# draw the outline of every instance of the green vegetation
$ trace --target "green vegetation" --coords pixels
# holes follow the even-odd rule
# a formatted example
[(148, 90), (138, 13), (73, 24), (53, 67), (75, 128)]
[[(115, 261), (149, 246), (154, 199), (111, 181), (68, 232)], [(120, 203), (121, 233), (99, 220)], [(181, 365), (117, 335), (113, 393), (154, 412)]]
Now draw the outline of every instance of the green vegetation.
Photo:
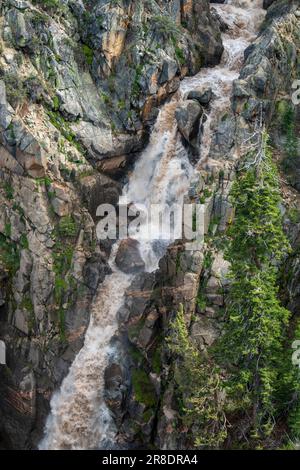
[(33, 0), (32, 3), (37, 6), (40, 6), (50, 11), (57, 10), (61, 8), (62, 4), (60, 1), (61, 0)]
[(221, 365), (227, 369), (226, 392), (231, 401), (230, 411), (246, 412), (251, 418), (251, 438), (263, 438), (271, 433), (274, 426), (276, 410), (276, 387), (278, 382), (283, 343), (289, 318), (289, 312), (279, 304), (277, 283), (278, 265), (290, 248), (282, 228), (282, 218), (279, 207), (281, 201), (277, 169), (273, 163), (267, 137), (264, 133), (262, 140), (262, 158), (258, 165), (248, 164), (247, 169), (240, 172), (231, 192), (231, 197), (235, 210), (235, 221), (228, 231), (229, 243), (225, 256), (231, 262), (231, 285), (227, 308), (225, 333), (217, 348), (217, 356)]
[(6, 89), (6, 93), (8, 102), (15, 108), (20, 105), (25, 101), (27, 94), (26, 88), (23, 81), (17, 73), (18, 72), (11, 72), (9, 73), (5, 73), (3, 79), (5, 83)]
[(31, 333), (34, 332), (36, 325), (36, 321), (34, 311), (34, 307), (31, 299), (28, 293), (22, 300), (22, 302), (20, 304), (20, 308), (26, 310), (28, 314), (28, 326), (29, 330)]
[(179, 39), (182, 34), (182, 30), (180, 28), (176, 23), (170, 16), (166, 15), (156, 15), (155, 17), (154, 15), (152, 20), (158, 32), (168, 38), (174, 41)]
[(88, 65), (92, 65), (93, 61), (94, 54), (93, 51), (88, 45), (84, 44), (83, 43), (82, 50), (86, 59), (86, 61)]
[[(286, 384), (286, 389), (289, 393), (291, 400), (289, 401), (290, 405), (290, 410), (288, 422), (291, 433), (293, 439), (298, 440), (300, 439), (300, 370), (299, 365), (295, 364), (292, 369), (290, 367), (290, 361), (287, 370), (292, 370), (289, 378)], [(294, 338), (297, 342), (296, 345), (299, 350), (300, 338), (300, 322), (298, 322)], [(288, 359), (290, 360), (290, 356)]]
[(200, 353), (190, 340), (184, 317), (183, 305), (181, 305), (174, 321), (170, 323), (170, 334), (167, 340), (169, 347), (171, 353), (176, 355), (176, 362), (174, 362), (174, 380), (177, 386), (178, 392), (177, 398), (179, 407), (181, 411), (181, 419), (183, 423), (189, 430), (189, 438), (192, 446), (211, 448), (217, 447), (223, 442), (227, 435), (226, 424), (226, 420), (223, 412), (219, 392), (219, 383), (220, 379), (218, 369), (205, 356)]
[(6, 235), (0, 234), (0, 261), (4, 269), (8, 275), (10, 280), (12, 279), (18, 270), (20, 265), (20, 254), (18, 245), (14, 242), (9, 239), (11, 228), (9, 224), (5, 228)]
[(12, 200), (14, 197), (14, 190), (10, 182), (5, 182), (3, 186), (4, 187), (5, 195), (8, 200)]
[(143, 370), (136, 369), (132, 371), (132, 382), (135, 398), (138, 402), (142, 403), (151, 409), (156, 403), (156, 393), (154, 387), (151, 382), (147, 373)]
[(69, 215), (61, 218), (58, 225), (58, 231), (60, 235), (60, 236), (65, 237), (71, 237), (71, 238), (76, 236), (78, 231), (78, 227), (77, 227), (76, 223), (71, 215)]
[(54, 99), (53, 106), (53, 110), (48, 110), (47, 112), (51, 122), (60, 132), (65, 138), (69, 142), (81, 153), (84, 155), (85, 154), (85, 150), (81, 144), (76, 140), (76, 135), (70, 127), (70, 122), (66, 121), (60, 112), (56, 108), (57, 103)]
[[(171, 325), (171, 332), (167, 339), (171, 353), (175, 355), (174, 370), (174, 381), (176, 385), (178, 405), (181, 412), (181, 419), (188, 432), (188, 436), (196, 447), (220, 447), (225, 439), (228, 431), (227, 422), (245, 420), (245, 437), (249, 448), (263, 448), (268, 438), (272, 435), (276, 425), (288, 411), (289, 445), (300, 437), (300, 367), (292, 366), (291, 331), (295, 330), (295, 324), (289, 328), (290, 312), (281, 305), (279, 295), (279, 267), (291, 249), (284, 233), (280, 208), (281, 197), (279, 189), (279, 177), (277, 169), (272, 160), (272, 154), (266, 133), (262, 131), (259, 149), (246, 155), (245, 159), (231, 190), (230, 196), (236, 217), (226, 233), (225, 257), (230, 263), (230, 289), (226, 304), (223, 335), (208, 353), (201, 353), (190, 340), (182, 306)], [(204, 291), (206, 276), (201, 279), (197, 302), (202, 311), (206, 305)], [(204, 271), (209, 273), (213, 259), (212, 253), (208, 252), (204, 261)], [(293, 339), (300, 340), (300, 329), (298, 325)], [(298, 211), (289, 215), (298, 222)]]
[(155, 373), (160, 374), (162, 367), (162, 360), (161, 356), (162, 352), (161, 349), (161, 345), (158, 345), (154, 352), (152, 359), (152, 368)]
[(135, 72), (135, 76), (132, 84), (132, 88), (131, 93), (134, 98), (138, 98), (138, 97), (140, 93), (140, 81), (142, 74), (143, 69), (143, 65), (138, 65), (136, 68)]
[(53, 101), (52, 99), (53, 108), (56, 112), (59, 108), (60, 102), (58, 96), (54, 96)]
[[(300, 332), (300, 323), (298, 319), (296, 325), (291, 325), (294, 330), (293, 336), (288, 338), (286, 342), (285, 347), (282, 354), (281, 363), (279, 374), (280, 379), (277, 388), (277, 397), (276, 395), (280, 415), (288, 418), (287, 422), (289, 429), (288, 435), (289, 439), (288, 444), (292, 449), (295, 441), (299, 440), (300, 436), (300, 370), (298, 362), (299, 358)], [(295, 363), (291, 360), (295, 354)]]
[(283, 161), (283, 168), (287, 173), (291, 173), (291, 177), (293, 178), (293, 173), (297, 167), (297, 161), (299, 156), (298, 143), (297, 135), (295, 125), (296, 121), (295, 110), (291, 104), (284, 101), (280, 101), (277, 107), (277, 111), (279, 118), (280, 123), (286, 139), (285, 146), (285, 153), (286, 155)]
[(55, 274), (54, 294), (54, 298), (58, 314), (58, 321), (61, 340), (65, 342), (65, 312), (66, 296), (70, 289), (72, 282), (72, 280), (68, 273), (71, 267), (74, 251), (75, 238), (78, 232), (78, 227), (72, 216), (66, 216), (61, 218), (54, 232), (55, 244), (52, 252), (53, 262), (53, 270)]
[(299, 209), (295, 208), (291, 208), (288, 213), (288, 217), (292, 223), (296, 224), (300, 222), (300, 213)]

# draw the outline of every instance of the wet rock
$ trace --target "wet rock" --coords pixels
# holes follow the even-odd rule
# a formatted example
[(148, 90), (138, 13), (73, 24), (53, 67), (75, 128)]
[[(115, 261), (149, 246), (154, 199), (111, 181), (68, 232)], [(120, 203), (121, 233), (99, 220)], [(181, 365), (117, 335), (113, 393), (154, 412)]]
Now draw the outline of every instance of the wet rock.
[(141, 271), (145, 268), (145, 264), (141, 256), (139, 249), (139, 241), (132, 239), (127, 239), (121, 241), (115, 260), (117, 265), (123, 272), (128, 273), (133, 273)]
[(178, 71), (178, 65), (176, 61), (168, 59), (163, 62), (162, 71), (159, 78), (159, 83), (162, 84), (173, 79), (177, 73)]
[(96, 216), (97, 208), (102, 204), (110, 204), (116, 206), (118, 202), (121, 191), (121, 187), (118, 183), (107, 176), (99, 173), (94, 173), (96, 174), (86, 176), (81, 178), (79, 182), (82, 194), (84, 201), (87, 205), (89, 211), (93, 218), (97, 217)]
[(119, 364), (113, 363), (106, 367), (104, 374), (105, 388), (105, 400), (110, 409), (112, 410), (116, 418), (121, 418), (122, 414), (122, 404), (124, 397), (124, 393), (126, 390), (124, 383), (125, 378), (124, 376), (124, 372)]
[(200, 87), (194, 90), (193, 90), (188, 93), (187, 98), (189, 100), (194, 100), (198, 101), (201, 105), (206, 106), (210, 103), (211, 100), (213, 95), (212, 90), (212, 88), (211, 88)]
[(156, 438), (155, 445), (160, 449), (167, 449), (169, 450), (178, 448), (178, 432), (177, 428), (175, 424), (177, 419), (178, 414), (176, 408), (174, 396), (174, 391), (172, 383), (169, 383), (167, 388), (164, 392), (161, 403), (160, 411), (157, 426), (156, 434)]
[(187, 100), (175, 110), (175, 115), (179, 130), (187, 142), (192, 143), (196, 138), (198, 134), (199, 130), (200, 118), (202, 114), (202, 109), (200, 105), (197, 101), (191, 100)]
[(212, 158), (219, 159), (226, 159), (230, 154), (230, 150), (233, 148), (235, 140), (235, 124), (233, 116), (225, 114), (220, 120), (217, 124), (215, 131), (212, 138), (213, 143), (212, 148), (210, 155)]
[(111, 273), (111, 270), (107, 263), (107, 260), (100, 254), (95, 254), (85, 263), (83, 270), (83, 278), (84, 282), (92, 291), (96, 292), (99, 285), (104, 280), (105, 276)]

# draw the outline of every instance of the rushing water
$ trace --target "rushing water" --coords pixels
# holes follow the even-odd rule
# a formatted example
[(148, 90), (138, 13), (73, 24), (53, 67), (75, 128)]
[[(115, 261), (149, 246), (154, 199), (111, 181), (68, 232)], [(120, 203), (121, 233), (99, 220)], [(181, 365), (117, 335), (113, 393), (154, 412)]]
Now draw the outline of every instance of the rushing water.
[[(203, 85), (212, 87), (214, 95), (212, 107), (204, 126), (201, 148), (201, 161), (208, 159), (211, 142), (211, 137), (219, 116), (230, 107), (230, 98), (233, 81), (238, 78), (243, 59), (243, 52), (256, 37), (257, 29), (263, 18), (262, 0), (229, 0), (224, 4), (214, 6), (229, 28), (222, 36), (225, 50), (221, 64), (213, 68), (202, 69), (196, 76), (183, 80), (179, 91), (168, 104), (162, 107), (148, 145), (135, 167), (123, 192), (122, 199), (134, 204), (160, 204), (171, 205), (175, 202), (180, 204), (188, 190), (194, 171), (189, 161), (187, 153), (182, 145), (174, 114), (176, 108), (187, 92)], [(112, 272), (101, 285), (92, 306), (90, 323), (86, 333), (84, 345), (74, 361), (59, 391), (55, 393), (51, 401), (51, 413), (46, 423), (45, 436), (40, 445), (41, 449), (80, 449), (113, 448), (116, 431), (113, 418), (104, 400), (104, 371), (110, 359), (116, 352), (111, 345), (111, 339), (117, 329), (117, 313), (124, 301), (126, 291), (134, 277), (119, 271), (114, 261), (119, 244), (115, 244), (111, 254), (110, 261)], [(159, 258), (163, 255), (163, 251), (158, 254), (152, 243), (140, 240), (140, 250), (148, 273), (158, 268)]]

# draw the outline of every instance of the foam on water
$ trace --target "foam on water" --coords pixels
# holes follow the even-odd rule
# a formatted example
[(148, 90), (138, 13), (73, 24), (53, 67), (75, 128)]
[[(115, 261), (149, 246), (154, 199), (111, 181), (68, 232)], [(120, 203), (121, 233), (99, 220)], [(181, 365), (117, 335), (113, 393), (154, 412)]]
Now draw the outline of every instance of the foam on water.
[[(263, 20), (262, 0), (230, 0), (225, 4), (213, 6), (228, 25), (228, 29), (223, 36), (225, 50), (221, 64), (213, 68), (202, 69), (196, 76), (183, 80), (179, 92), (161, 110), (151, 136), (149, 144), (136, 164), (122, 195), (122, 200), (137, 205), (163, 204), (170, 206), (174, 203), (180, 204), (188, 190), (194, 171), (187, 154), (181, 142), (174, 115), (176, 108), (188, 91), (203, 85), (212, 87), (214, 97), (211, 111), (208, 115), (204, 127), (201, 148), (201, 161), (208, 159), (212, 133), (220, 114), (230, 107), (230, 98), (233, 82), (238, 76), (242, 64), (244, 51), (255, 38), (258, 26)], [(40, 445), (40, 449), (75, 449), (114, 448), (116, 444), (116, 429), (112, 415), (104, 400), (104, 371), (112, 356), (117, 360), (118, 352), (111, 345), (111, 340), (118, 328), (117, 313), (124, 301), (125, 294), (134, 276), (122, 273), (115, 264), (114, 260), (118, 247), (117, 243), (113, 248), (110, 260), (112, 272), (101, 285), (93, 303), (89, 327), (86, 333), (84, 345), (74, 361), (58, 392), (53, 395), (51, 402), (51, 412), (46, 424), (45, 436)], [(146, 265), (146, 271), (150, 272), (157, 269), (159, 260), (163, 255), (169, 242), (165, 240), (158, 251), (153, 242), (140, 239), (140, 250)]]

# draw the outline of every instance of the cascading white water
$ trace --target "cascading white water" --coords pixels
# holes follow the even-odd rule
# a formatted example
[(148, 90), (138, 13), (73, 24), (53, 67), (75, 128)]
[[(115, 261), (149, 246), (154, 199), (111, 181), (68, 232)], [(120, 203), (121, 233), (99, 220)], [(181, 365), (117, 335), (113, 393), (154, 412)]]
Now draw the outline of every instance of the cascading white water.
[[(123, 192), (122, 198), (134, 204), (160, 204), (171, 205), (175, 202), (180, 204), (189, 187), (193, 172), (187, 153), (181, 143), (174, 115), (175, 109), (187, 92), (203, 85), (208, 85), (213, 88), (214, 98), (212, 108), (204, 127), (201, 149), (201, 162), (208, 157), (211, 144), (211, 134), (220, 113), (229, 108), (231, 91), (233, 82), (238, 76), (245, 48), (255, 39), (257, 28), (263, 19), (262, 0), (230, 0), (225, 4), (214, 6), (229, 27), (223, 37), (225, 50), (222, 62), (218, 67), (202, 69), (195, 77), (183, 79), (179, 92), (161, 109), (148, 146), (137, 163)], [(130, 285), (134, 275), (123, 274), (114, 263), (118, 243), (111, 252), (110, 263), (113, 273), (108, 276), (100, 287), (93, 304), (89, 326), (86, 333), (84, 345), (74, 361), (59, 391), (55, 393), (51, 401), (51, 413), (46, 423), (45, 436), (40, 445), (40, 449), (81, 449), (112, 448), (116, 431), (113, 418), (104, 400), (104, 371), (111, 357), (116, 354), (110, 343), (117, 329), (117, 313), (124, 300), (126, 290)], [(151, 242), (140, 240), (140, 250), (145, 263), (145, 269), (149, 272), (157, 270), (159, 259), (164, 253), (157, 254)]]

